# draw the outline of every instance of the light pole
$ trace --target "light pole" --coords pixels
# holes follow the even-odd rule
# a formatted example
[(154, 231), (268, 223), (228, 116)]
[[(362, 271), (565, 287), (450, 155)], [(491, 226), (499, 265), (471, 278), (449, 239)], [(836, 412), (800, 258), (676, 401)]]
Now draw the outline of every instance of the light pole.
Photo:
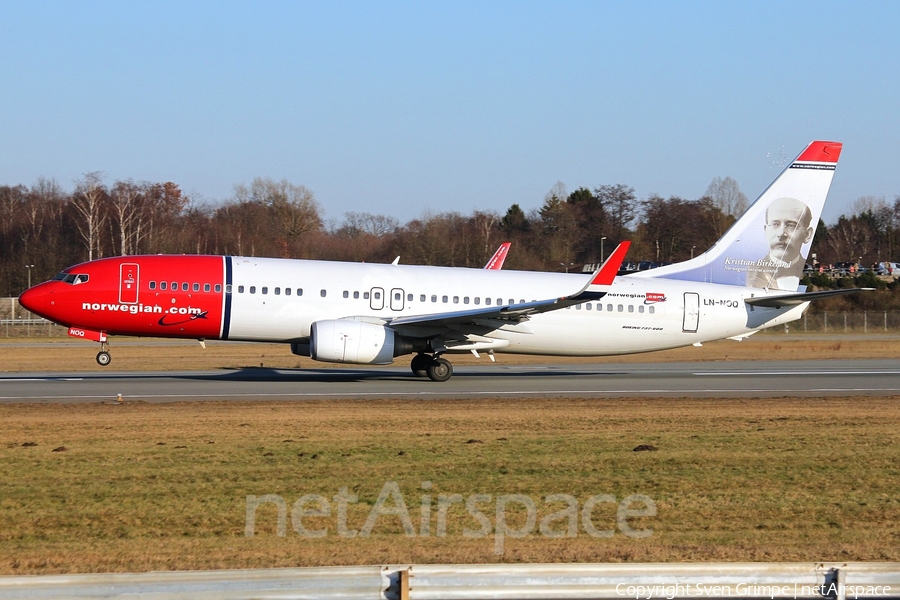
[(601, 264), (603, 263), (605, 259), (604, 250), (604, 240), (608, 238), (606, 236), (602, 236), (600, 239), (601, 243)]
[(568, 273), (568, 270), (570, 266), (574, 266), (575, 263), (564, 263), (560, 262), (559, 264), (564, 267), (565, 271), (565, 273)]
[(697, 246), (692, 246), (691, 249), (691, 259), (693, 259), (694, 255), (694, 251), (696, 247)]
[[(25, 265), (27, 272), (27, 288), (30, 289), (31, 285), (31, 269), (35, 266), (32, 264)], [(34, 315), (30, 315), (27, 324), (27, 336), (30, 337), (30, 329), (31, 317)]]

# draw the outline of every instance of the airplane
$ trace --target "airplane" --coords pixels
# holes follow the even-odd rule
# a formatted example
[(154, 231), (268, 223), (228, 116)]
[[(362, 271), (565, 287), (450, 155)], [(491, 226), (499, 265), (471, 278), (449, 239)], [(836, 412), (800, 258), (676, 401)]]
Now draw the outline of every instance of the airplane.
[(512, 242), (503, 242), (488, 261), (483, 268), (487, 270), (501, 270), (507, 256), (507, 255)]
[[(511, 242), (503, 242), (498, 248), (482, 269), (489, 270), (501, 270), (504, 263), (511, 245)], [(399, 265), (400, 261), (400, 256), (398, 256), (390, 263), (393, 265)]]
[(101, 366), (110, 364), (108, 335), (269, 342), (289, 344), (292, 353), (325, 362), (382, 365), (409, 354), (414, 375), (447, 382), (454, 370), (445, 355), (486, 352), (493, 362), (496, 353), (568, 356), (607, 356), (669, 349), (723, 339), (741, 340), (760, 330), (799, 319), (812, 300), (859, 289), (806, 292), (795, 272), (802, 268), (843, 146), (840, 142), (814, 141), (799, 154), (710, 250), (688, 261), (617, 277), (630, 243), (624, 241), (593, 274), (573, 274), (409, 265), (393, 265), (231, 256), (189, 255), (155, 255), (103, 258), (66, 268), (53, 279), (30, 288), (19, 297), (22, 307), (69, 328), (69, 335), (101, 343), (96, 359)]

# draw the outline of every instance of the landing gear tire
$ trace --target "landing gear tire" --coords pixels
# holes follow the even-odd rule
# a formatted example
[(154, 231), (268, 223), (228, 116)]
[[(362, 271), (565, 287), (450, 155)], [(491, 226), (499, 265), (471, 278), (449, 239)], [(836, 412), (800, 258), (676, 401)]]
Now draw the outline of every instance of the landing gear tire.
[(434, 358), (428, 366), (427, 369), (427, 375), (432, 381), (439, 382), (443, 382), (449, 380), (453, 372), (452, 364), (448, 360), (441, 358)]
[(97, 363), (101, 366), (106, 366), (110, 364), (111, 360), (111, 355), (106, 351), (101, 351), (97, 354), (96, 359)]
[(433, 361), (432, 357), (426, 354), (418, 354), (411, 360), (411, 369), (414, 375), (418, 377), (428, 377), (428, 365)]

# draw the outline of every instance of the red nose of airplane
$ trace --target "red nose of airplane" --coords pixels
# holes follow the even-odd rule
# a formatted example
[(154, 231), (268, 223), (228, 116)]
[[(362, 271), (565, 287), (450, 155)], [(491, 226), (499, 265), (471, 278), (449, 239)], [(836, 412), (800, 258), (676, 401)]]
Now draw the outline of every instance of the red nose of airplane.
[(19, 296), (19, 302), (21, 306), (31, 312), (44, 316), (47, 298), (47, 294), (41, 288), (41, 284), (27, 290)]

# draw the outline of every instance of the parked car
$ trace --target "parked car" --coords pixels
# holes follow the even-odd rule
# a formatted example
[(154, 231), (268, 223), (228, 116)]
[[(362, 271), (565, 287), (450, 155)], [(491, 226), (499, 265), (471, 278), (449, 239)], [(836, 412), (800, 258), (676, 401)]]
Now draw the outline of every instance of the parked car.
[(856, 272), (857, 266), (855, 262), (847, 261), (835, 262), (832, 269), (832, 274), (835, 276), (847, 276), (851, 274)]
[(886, 261), (877, 263), (875, 270), (875, 274), (881, 276), (894, 275), (892, 276), (900, 277), (900, 263)]

